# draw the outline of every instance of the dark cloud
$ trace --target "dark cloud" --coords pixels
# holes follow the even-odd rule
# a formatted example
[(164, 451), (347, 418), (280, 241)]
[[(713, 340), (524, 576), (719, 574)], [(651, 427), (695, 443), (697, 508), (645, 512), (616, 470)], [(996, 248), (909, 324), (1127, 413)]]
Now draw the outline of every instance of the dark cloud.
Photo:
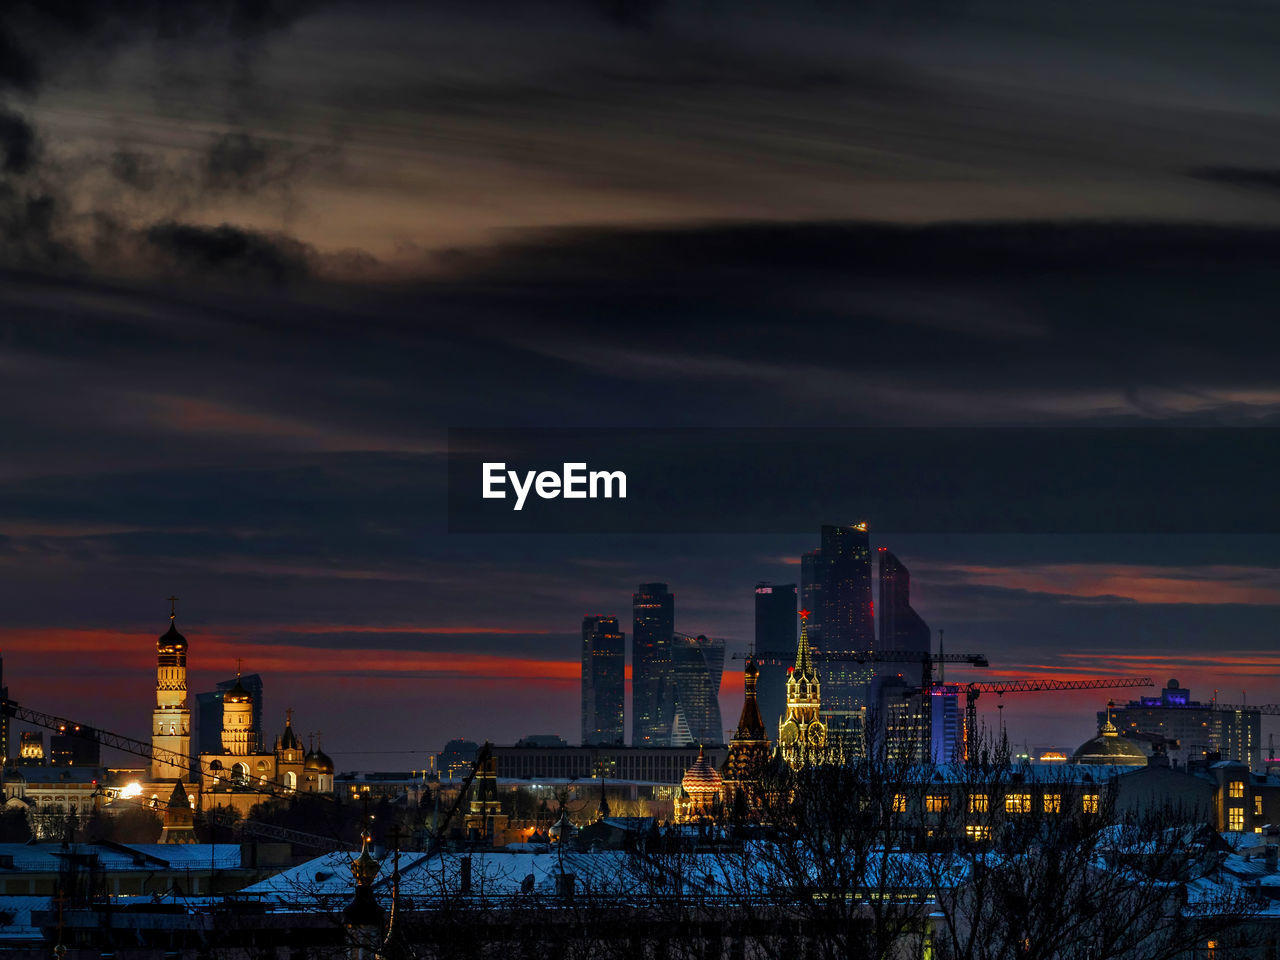
[(222, 280), (246, 280), (279, 283), (301, 280), (309, 275), (311, 251), (303, 244), (283, 235), (272, 236), (226, 224), (210, 227), (164, 221), (147, 228), (142, 235), (160, 264), (184, 274)]
[(0, 109), (0, 154), (3, 158), (0, 168), (5, 174), (22, 174), (28, 171), (36, 161), (37, 147), (35, 131), (24, 117), (16, 112)]

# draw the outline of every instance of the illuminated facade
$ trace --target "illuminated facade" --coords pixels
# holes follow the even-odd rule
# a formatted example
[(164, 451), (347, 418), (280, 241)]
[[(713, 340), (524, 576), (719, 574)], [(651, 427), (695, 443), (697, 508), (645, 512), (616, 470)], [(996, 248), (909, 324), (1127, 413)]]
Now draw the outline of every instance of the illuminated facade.
[(224, 693), (222, 705), (221, 751), (200, 756), (200, 767), (203, 772), (203, 788), (210, 803), (216, 806), (228, 806), (244, 812), (278, 787), (304, 793), (333, 793), (334, 769), (332, 762), (317, 746), (305, 752), (292, 726), (292, 711), (287, 711), (285, 730), (276, 740), (273, 751), (258, 750), (254, 725), (255, 705), (253, 695), (238, 683)]
[(829, 762), (832, 752), (828, 745), (826, 724), (820, 719), (821, 703), (820, 676), (813, 662), (807, 632), (808, 611), (802, 610), (800, 614), (801, 624), (795, 666), (791, 669), (786, 686), (786, 711), (779, 722), (779, 749), (784, 760), (795, 769), (807, 764)]
[(152, 760), (151, 779), (158, 782), (180, 780), (187, 783), (192, 778), (189, 765), (167, 756), (163, 752), (190, 756), (190, 730), (191, 712), (187, 703), (186, 663), (188, 650), (186, 638), (176, 630), (176, 599), (172, 598), (169, 630), (157, 640), (157, 672), (156, 707), (153, 713), (152, 734), (153, 749), (160, 752)]
[(723, 786), (722, 778), (704, 755), (704, 751), (700, 747), (698, 759), (686, 772), (682, 780), (680, 793), (675, 805), (675, 819), (677, 823), (693, 823), (719, 820), (722, 809), (721, 797)]

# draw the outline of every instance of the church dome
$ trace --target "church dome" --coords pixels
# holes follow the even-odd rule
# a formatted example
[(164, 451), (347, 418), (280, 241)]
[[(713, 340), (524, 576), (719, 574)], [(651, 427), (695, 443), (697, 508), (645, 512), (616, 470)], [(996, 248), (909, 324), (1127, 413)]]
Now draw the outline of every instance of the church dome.
[(1071, 762), (1075, 764), (1095, 764), (1145, 766), (1148, 762), (1147, 755), (1137, 743), (1120, 735), (1113, 723), (1108, 719), (1101, 725), (1098, 736), (1085, 742), (1074, 752)]
[(236, 681), (232, 688), (225, 693), (223, 699), (223, 703), (248, 703), (252, 702), (252, 696), (248, 690), (242, 685), (240, 676), (237, 674)]
[(187, 650), (187, 643), (186, 638), (177, 630), (175, 621), (171, 618), (170, 626), (167, 632), (159, 637), (157, 641), (157, 645), (158, 649), (183, 650)]
[(317, 748), (308, 752), (304, 760), (304, 770), (320, 774), (334, 774), (334, 763), (321, 749)]
[(720, 792), (722, 785), (722, 777), (706, 759), (704, 749), (700, 746), (698, 758), (686, 772), (682, 780), (682, 788), (692, 799)]

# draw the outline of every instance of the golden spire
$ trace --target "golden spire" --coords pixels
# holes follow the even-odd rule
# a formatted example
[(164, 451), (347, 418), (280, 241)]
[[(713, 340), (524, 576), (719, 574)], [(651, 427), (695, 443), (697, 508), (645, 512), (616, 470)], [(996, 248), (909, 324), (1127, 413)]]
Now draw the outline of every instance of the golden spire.
[(168, 598), (171, 604), (171, 612), (170, 617), (172, 623), (176, 618), (176, 603), (179, 598), (172, 596)]
[(809, 677), (817, 675), (813, 669), (811, 653), (807, 632), (807, 621), (810, 611), (801, 609), (800, 613), (801, 625), (794, 672), (800, 676)]

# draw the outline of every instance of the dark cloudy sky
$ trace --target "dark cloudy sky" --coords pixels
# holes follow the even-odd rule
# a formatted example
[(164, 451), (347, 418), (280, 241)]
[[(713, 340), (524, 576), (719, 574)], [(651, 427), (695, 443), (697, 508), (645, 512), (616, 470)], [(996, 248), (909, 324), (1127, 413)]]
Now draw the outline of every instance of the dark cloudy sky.
[[(1256, 428), (1266, 445), (1280, 409), (1275, 310), (1280, 242), (1280, 25), (1263, 3), (877, 3), (558, 2), (466, 4), (256, 2), (40, 4), (17, 0), (0, 10), (0, 639), (10, 691), (24, 703), (140, 734), (149, 718), (153, 637), (164, 628), (168, 594), (179, 594), (196, 690), (230, 674), (237, 656), (266, 679), (269, 718), (291, 705), (346, 766), (376, 742), (379, 766), (405, 766), (450, 738), (577, 732), (576, 627), (585, 612), (625, 614), (636, 582), (666, 579), (677, 594), (677, 628), (747, 642), (756, 580), (793, 580), (820, 523), (865, 518), (854, 477), (845, 507), (790, 534), (465, 536), (445, 532), (444, 455), (448, 427), (1224, 426)], [(912, 571), (917, 608), (955, 647), (988, 653), (996, 676), (1149, 674), (1232, 700), (1279, 701), (1280, 547), (1272, 529), (1251, 534), (1045, 536), (1030, 515), (1024, 536), (884, 535)], [(1035, 744), (1083, 741), (1101, 697), (1011, 701), (1010, 730)], [(707, 498), (695, 455), (677, 471), (690, 499)], [(944, 463), (921, 486), (934, 505), (952, 496)], [(736, 714), (741, 679), (726, 677), (725, 719)], [(1241, 476), (1223, 473), (1220, 498), (1231, 503)]]

